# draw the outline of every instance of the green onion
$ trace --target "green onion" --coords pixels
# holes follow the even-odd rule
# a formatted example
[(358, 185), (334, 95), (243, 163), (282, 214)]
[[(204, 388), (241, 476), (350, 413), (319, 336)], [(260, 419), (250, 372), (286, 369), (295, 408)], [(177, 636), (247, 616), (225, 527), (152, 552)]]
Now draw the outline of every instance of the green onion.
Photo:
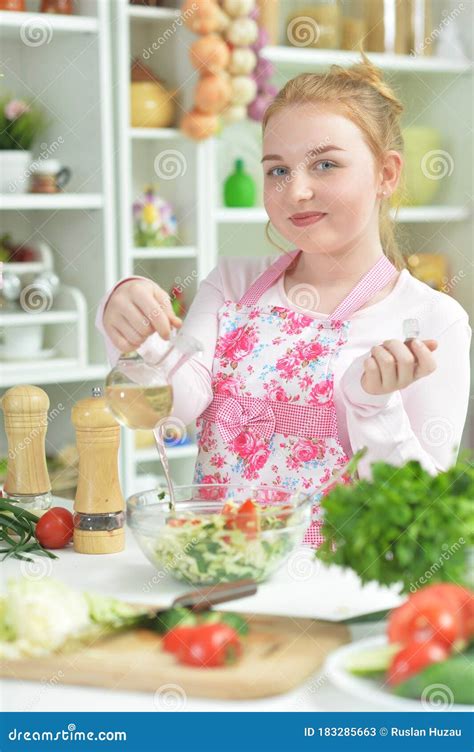
[(0, 554), (3, 554), (2, 560), (11, 557), (26, 561), (34, 561), (28, 554), (44, 555), (50, 558), (57, 558), (57, 556), (43, 547), (36, 538), (35, 530), (39, 517), (21, 507), (11, 499), (0, 498)]

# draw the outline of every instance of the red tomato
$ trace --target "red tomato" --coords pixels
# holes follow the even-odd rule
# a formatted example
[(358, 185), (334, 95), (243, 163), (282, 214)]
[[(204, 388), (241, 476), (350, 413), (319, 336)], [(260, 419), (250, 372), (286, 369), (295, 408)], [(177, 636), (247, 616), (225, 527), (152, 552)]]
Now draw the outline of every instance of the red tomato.
[(163, 638), (163, 647), (165, 651), (176, 653), (181, 646), (187, 641), (189, 634), (196, 627), (188, 626), (189, 627), (183, 626), (181, 627), (177, 626), (167, 632)]
[(226, 503), (222, 509), (220, 513), (227, 518), (225, 524), (225, 529), (235, 529), (236, 525), (236, 520), (237, 510), (231, 503)]
[(179, 527), (183, 526), (186, 522), (186, 520), (182, 518), (169, 518), (167, 521), (168, 526), (175, 527)]
[(42, 546), (49, 549), (57, 549), (62, 548), (69, 544), (73, 537), (73, 516), (70, 511), (62, 507), (53, 507), (46, 512), (37, 522), (35, 532), (37, 539)]
[(421, 642), (434, 639), (441, 643), (449, 646), (459, 639), (463, 639), (465, 631), (461, 609), (451, 600), (440, 596), (429, 587), (418, 592), (405, 603), (390, 614), (388, 626), (388, 638), (390, 642), (404, 645), (413, 642)]
[(437, 583), (417, 592), (411, 596), (411, 600), (415, 600), (420, 603), (424, 594), (430, 594), (437, 597), (445, 603), (450, 602), (454, 610), (461, 617), (462, 637), (467, 640), (474, 636), (474, 592), (464, 587), (451, 583)]
[(176, 652), (179, 661), (186, 665), (211, 668), (222, 666), (234, 662), (241, 654), (242, 646), (237, 632), (227, 624), (219, 623), (213, 623), (191, 627)]
[(287, 517), (291, 514), (293, 509), (292, 505), (283, 505), (281, 508), (281, 514), (277, 515), (277, 518), (283, 521), (287, 519)]
[(449, 655), (449, 648), (436, 642), (435, 640), (424, 642), (411, 642), (401, 649), (393, 658), (388, 671), (388, 683), (392, 686), (402, 682), (411, 676), (419, 672), (427, 666), (433, 663), (445, 660)]
[(248, 498), (240, 507), (237, 514), (236, 523), (236, 528), (245, 533), (247, 538), (251, 539), (256, 537), (260, 529), (260, 521), (257, 506)]

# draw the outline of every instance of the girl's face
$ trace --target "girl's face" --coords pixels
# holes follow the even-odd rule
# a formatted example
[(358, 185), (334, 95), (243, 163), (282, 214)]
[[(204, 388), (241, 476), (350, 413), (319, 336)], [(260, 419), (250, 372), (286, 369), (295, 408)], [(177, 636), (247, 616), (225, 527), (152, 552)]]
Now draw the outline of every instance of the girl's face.
[[(263, 139), (264, 205), (272, 224), (281, 235), (297, 247), (311, 253), (333, 253), (350, 248), (355, 243), (378, 232), (378, 214), (381, 174), (377, 174), (374, 158), (359, 129), (351, 120), (340, 114), (312, 105), (302, 105), (287, 108), (271, 117), (266, 127)], [(312, 212), (323, 213), (323, 217), (317, 221), (293, 216)]]

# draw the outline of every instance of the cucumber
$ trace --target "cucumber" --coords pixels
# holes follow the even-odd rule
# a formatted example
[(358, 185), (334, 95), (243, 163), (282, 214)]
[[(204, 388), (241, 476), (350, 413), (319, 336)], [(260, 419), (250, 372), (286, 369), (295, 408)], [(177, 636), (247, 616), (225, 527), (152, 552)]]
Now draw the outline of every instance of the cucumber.
[(233, 628), (241, 636), (248, 634), (249, 630), (247, 621), (240, 615), (233, 612), (225, 612), (210, 611), (202, 613), (201, 617), (201, 623), (224, 623)]
[(398, 644), (387, 644), (379, 647), (364, 651), (350, 657), (344, 667), (353, 674), (360, 676), (371, 676), (385, 673), (387, 670), (394, 655), (399, 651), (400, 647)]
[(394, 693), (402, 697), (418, 699), (424, 696), (429, 702), (431, 685), (436, 685), (432, 690), (433, 703), (443, 696), (447, 702), (453, 702), (457, 704), (469, 704), (474, 705), (474, 656), (470, 650), (469, 653), (462, 653), (443, 661), (432, 664), (417, 674), (392, 688)]
[(192, 611), (187, 608), (181, 607), (173, 607), (163, 612), (153, 619), (152, 629), (153, 629), (162, 635), (177, 626), (195, 626), (198, 621), (196, 616)]

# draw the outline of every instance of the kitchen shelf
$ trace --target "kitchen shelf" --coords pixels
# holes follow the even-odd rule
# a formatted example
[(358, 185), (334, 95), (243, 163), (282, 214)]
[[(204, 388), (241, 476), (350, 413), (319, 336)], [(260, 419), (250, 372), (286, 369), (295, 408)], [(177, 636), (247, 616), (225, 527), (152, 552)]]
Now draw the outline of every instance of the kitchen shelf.
[[(268, 46), (262, 49), (262, 56), (281, 67), (304, 68), (313, 71), (324, 69), (333, 64), (347, 66), (360, 61), (360, 54), (356, 51), (301, 48), (288, 46)], [(472, 70), (472, 65), (469, 60), (461, 61), (438, 58), (434, 56), (396, 55), (397, 54), (366, 52), (368, 56), (375, 65), (383, 70), (410, 74), (419, 73), (456, 75), (466, 73)]]
[(166, 21), (175, 20), (181, 16), (181, 11), (178, 9), (163, 7), (145, 7), (130, 5), (128, 5), (128, 14), (130, 19)]
[(33, 324), (42, 324), (76, 323), (79, 317), (79, 311), (49, 310), (41, 313), (33, 313), (21, 312), (13, 313), (3, 312), (1, 321), (3, 327), (8, 326), (23, 326)]
[(24, 368), (19, 368), (17, 363), (11, 364), (6, 361), (2, 361), (0, 372), (0, 387), (8, 387), (14, 384), (30, 384), (41, 385), (69, 383), (78, 383), (90, 381), (103, 381), (109, 370), (109, 366), (93, 364), (82, 366), (74, 358), (60, 359), (53, 358), (46, 360), (26, 362)]
[(397, 221), (401, 223), (452, 222), (460, 222), (468, 220), (472, 217), (472, 213), (467, 207), (433, 206), (427, 206), (423, 207), (401, 207), (398, 212)]
[[(472, 215), (472, 212), (466, 207), (434, 206), (425, 206), (423, 207), (403, 207), (399, 209), (396, 218), (398, 223), (453, 222), (467, 221)], [(216, 209), (216, 222), (223, 224), (266, 223), (268, 220), (268, 216), (264, 207), (234, 208), (227, 208), (225, 207)], [(391, 215), (395, 218), (395, 210), (391, 209)]]
[(215, 220), (219, 223), (264, 223), (269, 219), (265, 209), (263, 207), (231, 208), (224, 207), (216, 209), (215, 214)]
[(35, 210), (47, 210), (51, 211), (62, 210), (87, 210), (102, 209), (104, 204), (104, 198), (102, 194), (88, 193), (83, 193), (69, 194), (65, 193), (51, 194), (33, 194), (26, 193), (22, 194), (0, 195), (0, 210), (16, 210), (20, 211)]
[(176, 139), (182, 139), (187, 137), (177, 128), (129, 128), (129, 135), (132, 140), (153, 140)]
[[(57, 33), (96, 34), (99, 29), (99, 23), (97, 17), (73, 15), (4, 11), (0, 11), (0, 32), (2, 37), (9, 36), (15, 38), (20, 34), (20, 38), (26, 37), (28, 40), (28, 34), (38, 34), (42, 29), (46, 30), (48, 36)], [(32, 40), (38, 39), (33, 35)], [(46, 37), (46, 42), (51, 41)]]
[[(195, 443), (178, 446), (166, 447), (166, 453), (169, 460), (189, 458), (196, 458), (199, 449)], [(160, 461), (156, 447), (152, 447), (143, 449), (135, 450), (134, 455), (134, 459), (136, 464)]]
[(176, 247), (167, 247), (147, 248), (149, 247), (140, 248), (136, 247), (132, 249), (131, 254), (135, 259), (158, 259), (156, 260), (196, 258), (197, 254), (197, 249), (193, 246), (178, 246)]
[(2, 262), (1, 267), (3, 274), (7, 272), (19, 275), (26, 275), (39, 274), (40, 272), (53, 270), (54, 264), (53, 252), (48, 244), (42, 241), (34, 242), (34, 249), (38, 251), (40, 257), (37, 261), (13, 262)]

